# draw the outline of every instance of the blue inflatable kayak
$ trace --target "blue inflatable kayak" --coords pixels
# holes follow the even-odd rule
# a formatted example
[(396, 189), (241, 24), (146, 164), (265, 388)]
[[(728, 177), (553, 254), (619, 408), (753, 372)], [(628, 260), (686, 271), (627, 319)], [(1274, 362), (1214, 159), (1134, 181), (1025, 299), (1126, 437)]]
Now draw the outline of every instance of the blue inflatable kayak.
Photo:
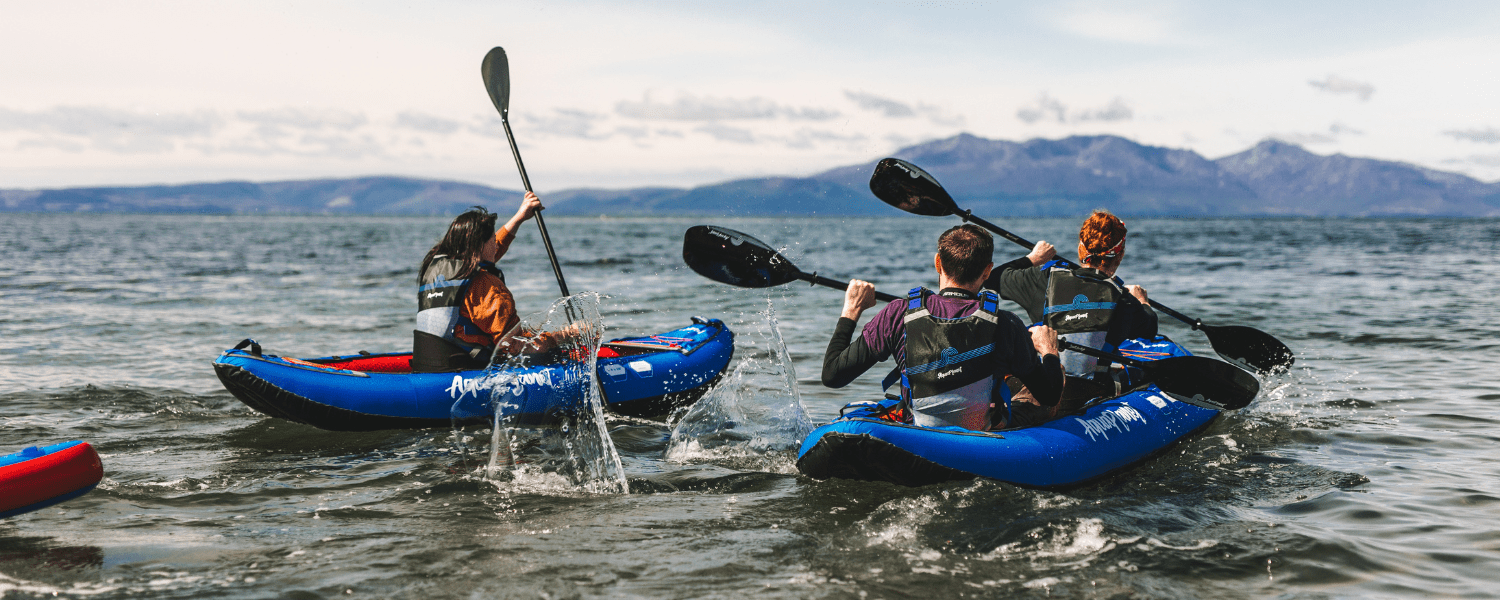
[(37, 510), (84, 495), (95, 488), (103, 476), (102, 465), (99, 456), (89, 444), (78, 440), (47, 446), (32, 446), (15, 453), (0, 456), (0, 519)]
[[(215, 371), (226, 388), (245, 404), (264, 414), (335, 431), (359, 431), (447, 427), (456, 420), (461, 424), (486, 422), (491, 418), (490, 391), (480, 388), (484, 370), (441, 373), (410, 373), (410, 353), (368, 354), (299, 359), (262, 354), (258, 345), (248, 339), (235, 348), (227, 350), (214, 362)], [(693, 318), (693, 325), (657, 335), (617, 339), (600, 345), (596, 371), (608, 412), (629, 416), (658, 417), (696, 401), (721, 377), (733, 354), (733, 333), (719, 320)], [(525, 399), (519, 405), (508, 404), (507, 416), (516, 424), (555, 422), (560, 413), (572, 409), (578, 393), (563, 393), (568, 381), (567, 365), (543, 366), (522, 369), (507, 385), (508, 398)]]
[[(914, 486), (946, 481), (984, 477), (1032, 487), (1059, 487), (1079, 484), (1135, 464), (1210, 423), (1220, 412), (1177, 401), (1154, 385), (1146, 385), (1114, 398), (1099, 401), (1076, 413), (1037, 426), (993, 432), (970, 431), (959, 428), (925, 428), (880, 418), (898, 403), (894, 400), (851, 404), (838, 419), (813, 431), (801, 445), (797, 466), (801, 472), (816, 479), (838, 478), (885, 481)], [(1151, 341), (1129, 340), (1120, 346), (1121, 353), (1143, 359), (1190, 355), (1164, 336)]]

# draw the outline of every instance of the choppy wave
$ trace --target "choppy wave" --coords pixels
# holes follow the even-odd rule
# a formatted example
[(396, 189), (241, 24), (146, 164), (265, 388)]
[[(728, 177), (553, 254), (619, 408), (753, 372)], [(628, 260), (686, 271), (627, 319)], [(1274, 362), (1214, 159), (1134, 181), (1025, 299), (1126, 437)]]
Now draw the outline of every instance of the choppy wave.
[[(329, 432), (260, 416), (225, 392), (208, 365), (220, 351), (249, 336), (277, 354), (308, 357), (409, 347), (415, 263), (447, 225), (443, 219), (387, 218), (10, 215), (0, 223), (0, 405), (0, 452), (75, 438), (96, 445), (107, 477), (94, 493), (39, 512), (0, 521), (0, 597), (484, 597), (488, 596), (1043, 597), (1488, 597), (1500, 549), (1492, 540), (1500, 512), (1499, 388), (1487, 374), (1500, 346), (1500, 308), (1492, 296), (1499, 228), (1494, 220), (1134, 220), (1124, 277), (1171, 307), (1214, 324), (1250, 325), (1271, 332), (1298, 351), (1293, 372), (1264, 381), (1261, 399), (1128, 471), (1070, 490), (1032, 490), (986, 480), (910, 488), (877, 483), (809, 480), (794, 472), (796, 446), (811, 424), (833, 418), (844, 403), (879, 397), (874, 373), (842, 391), (822, 388), (815, 377), (842, 298), (837, 292), (796, 285), (767, 292), (732, 289), (701, 279), (681, 265), (681, 233), (698, 219), (553, 219), (549, 225), (571, 289), (607, 292), (598, 309), (604, 337), (680, 328), (690, 315), (723, 318), (740, 340), (732, 370), (704, 402), (665, 421), (605, 417), (596, 425), (613, 449), (630, 494), (593, 494), (571, 478), (540, 471), (495, 479), (484, 472), (495, 427), (354, 433)], [(836, 279), (860, 277), (891, 293), (930, 281), (931, 246), (948, 219), (718, 219), (780, 247), (802, 268)], [(531, 311), (551, 305), (558, 287), (534, 232), (524, 230), (501, 265), (519, 303)], [(1066, 240), (1077, 231), (1073, 220), (1006, 219), (1002, 225), (1032, 239)], [(1162, 331), (1202, 354), (1213, 355), (1202, 335), (1166, 320)], [(617, 256), (600, 256), (597, 248), (629, 248)], [(1023, 251), (1001, 246), (997, 261)]]

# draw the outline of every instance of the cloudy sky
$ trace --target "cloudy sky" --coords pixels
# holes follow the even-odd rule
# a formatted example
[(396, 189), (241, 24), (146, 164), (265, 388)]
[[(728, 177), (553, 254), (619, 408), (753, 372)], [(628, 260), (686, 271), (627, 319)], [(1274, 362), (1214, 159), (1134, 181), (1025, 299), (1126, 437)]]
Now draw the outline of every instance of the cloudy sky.
[(1221, 158), (1273, 136), (1315, 151), (1404, 161), (1493, 181), (1500, 178), (1500, 5), (1492, 2), (949, 2), (482, 2), (478, 1), (240, 2), (0, 1), (0, 188), (294, 179), (388, 174), (461, 180), (515, 189), (520, 185), (498, 118), (482, 86), (478, 64), (493, 45), (507, 48), (513, 84), (510, 121), (538, 191), (578, 187), (689, 186), (745, 176), (806, 174), (881, 157), (905, 145), (965, 133), (1007, 141), (1104, 133)]

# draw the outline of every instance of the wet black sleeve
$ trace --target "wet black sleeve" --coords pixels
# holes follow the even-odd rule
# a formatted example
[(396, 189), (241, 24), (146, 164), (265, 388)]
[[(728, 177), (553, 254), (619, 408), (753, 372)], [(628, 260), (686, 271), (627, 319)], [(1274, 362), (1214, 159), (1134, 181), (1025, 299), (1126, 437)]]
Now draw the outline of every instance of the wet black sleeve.
[(1019, 261), (1008, 262), (998, 274), (992, 274), (991, 279), (997, 281), (997, 286), (990, 288), (996, 290), (1003, 299), (1011, 300), (1028, 313), (1029, 323), (1040, 322), (1045, 302), (1047, 275), (1038, 268), (1030, 265), (1029, 260), (1022, 259), (1026, 264), (1022, 268), (1008, 268), (1012, 265), (1016, 265)]
[(1147, 304), (1137, 303), (1141, 314), (1138, 328), (1139, 334), (1132, 337), (1140, 337), (1151, 338), (1157, 336), (1159, 323), (1157, 313)]
[(825, 354), (821, 377), (823, 386), (834, 388), (840, 388), (847, 385), (879, 361), (875, 352), (870, 349), (861, 336), (850, 342), (857, 324), (856, 320), (840, 317)]
[[(1016, 375), (1026, 386), (1041, 406), (1046, 407), (1056, 406), (1060, 400), (1064, 381), (1064, 373), (1058, 355), (1051, 354), (1036, 360), (1038, 365), (1034, 370), (1027, 374)], [(1030, 356), (1036, 357), (1034, 350)]]
[(1033, 266), (1028, 257), (1024, 256), (998, 266), (991, 271), (990, 278), (986, 280), (984, 287), (999, 292), (1001, 292), (1003, 274), (1007, 272), (1030, 268)]
[(1157, 313), (1148, 305), (1141, 303), (1132, 296), (1127, 295), (1122, 298), (1118, 316), (1111, 324), (1111, 328), (1107, 341), (1112, 344), (1118, 344), (1125, 339), (1140, 338), (1151, 339), (1157, 335), (1159, 322)]
[(1009, 373), (1022, 381), (1040, 404), (1045, 407), (1055, 406), (1060, 399), (1064, 380), (1064, 373), (1057, 355), (1038, 356), (1032, 343), (1028, 329), (1015, 315), (1005, 314), (1000, 321), (998, 335), (1005, 349), (1005, 359), (1009, 364)]

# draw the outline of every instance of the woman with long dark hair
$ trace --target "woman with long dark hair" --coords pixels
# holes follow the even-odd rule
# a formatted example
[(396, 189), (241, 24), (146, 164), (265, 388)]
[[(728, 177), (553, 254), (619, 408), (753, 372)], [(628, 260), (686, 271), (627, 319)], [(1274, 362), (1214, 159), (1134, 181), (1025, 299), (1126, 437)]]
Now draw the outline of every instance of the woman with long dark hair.
[(412, 368), (413, 372), (443, 372), (483, 368), (488, 364), (496, 343), (519, 322), (514, 301), (495, 262), (505, 254), (519, 226), (543, 208), (540, 199), (527, 191), (520, 207), (504, 226), (496, 230), (497, 215), (479, 206), (467, 211), (454, 220), (443, 237), (424, 257), (419, 271), (417, 324), (414, 333)]

